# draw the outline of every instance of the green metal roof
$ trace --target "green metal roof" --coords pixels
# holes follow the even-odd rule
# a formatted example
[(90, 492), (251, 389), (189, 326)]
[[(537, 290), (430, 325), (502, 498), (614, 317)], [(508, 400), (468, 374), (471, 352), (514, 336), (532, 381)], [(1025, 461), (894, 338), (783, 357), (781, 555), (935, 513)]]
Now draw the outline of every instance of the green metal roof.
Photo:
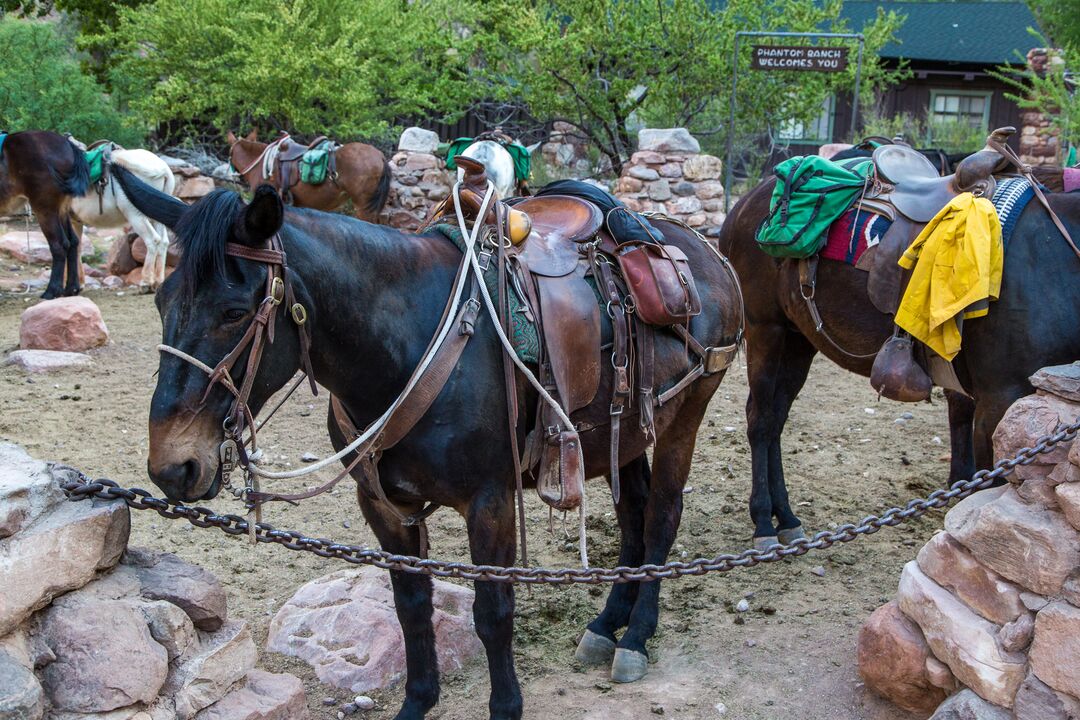
[(887, 44), (879, 54), (883, 57), (985, 65), (1017, 63), (1017, 51), (1022, 55), (1040, 44), (1028, 31), (1029, 27), (1037, 28), (1036, 19), (1024, 2), (882, 2), (844, 1), (842, 16), (847, 19), (851, 30), (856, 32), (876, 17), (877, 9), (894, 10), (907, 18), (897, 34), (900, 42)]

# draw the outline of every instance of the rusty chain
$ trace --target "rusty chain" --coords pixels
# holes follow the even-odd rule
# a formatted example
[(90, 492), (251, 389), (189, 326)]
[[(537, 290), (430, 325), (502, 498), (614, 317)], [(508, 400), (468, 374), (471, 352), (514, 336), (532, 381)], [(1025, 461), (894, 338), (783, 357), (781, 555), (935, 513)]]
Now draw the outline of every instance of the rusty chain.
[[(775, 545), (766, 550), (748, 549), (736, 555), (724, 554), (711, 558), (698, 558), (687, 562), (673, 561), (663, 565), (605, 568), (538, 568), (506, 567), (445, 561), (393, 554), (385, 551), (309, 537), (295, 531), (279, 530), (266, 523), (256, 523), (255, 537), (259, 542), (279, 544), (289, 549), (395, 571), (445, 578), (533, 584), (591, 584), (648, 581), (702, 575), (775, 562), (854, 540), (858, 537), (920, 517), (932, 509), (940, 509), (1009, 475), (1018, 465), (1027, 465), (1062, 442), (1075, 438), (1080, 429), (1080, 417), (1075, 422), (1039, 439), (1035, 446), (1022, 448), (1014, 457), (998, 461), (992, 470), (980, 470), (969, 480), (956, 481), (949, 489), (937, 489), (924, 498), (911, 500), (903, 508), (893, 507), (879, 516), (869, 515), (856, 524), (848, 524), (782, 545)], [(80, 481), (62, 483), (63, 489), (72, 501), (90, 499), (123, 500), (130, 508), (155, 511), (166, 519), (183, 519), (200, 528), (215, 527), (230, 535), (248, 535), (248, 521), (239, 515), (216, 513), (208, 508), (185, 505), (154, 497), (148, 491), (138, 488), (124, 488), (107, 478), (91, 481), (80, 473)]]

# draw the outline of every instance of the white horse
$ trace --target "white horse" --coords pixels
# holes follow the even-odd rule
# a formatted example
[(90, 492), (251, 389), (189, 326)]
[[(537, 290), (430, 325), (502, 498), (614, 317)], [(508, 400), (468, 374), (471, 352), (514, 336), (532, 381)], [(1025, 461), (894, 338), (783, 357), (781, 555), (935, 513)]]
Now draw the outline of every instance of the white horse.
[[(467, 147), (460, 155), (477, 160), (485, 165), (487, 176), (492, 182), (500, 198), (509, 198), (520, 194), (518, 190), (519, 186), (516, 176), (513, 158), (503, 145), (493, 140), (478, 140)], [(538, 148), (541, 143), (537, 143), (526, 148), (530, 154)], [(458, 167), (458, 181), (464, 177), (464, 171)]]
[[(80, 241), (84, 224), (99, 227), (122, 227), (129, 224), (136, 234), (143, 238), (146, 248), (146, 254), (140, 286), (144, 291), (155, 291), (164, 280), (165, 268), (169, 237), (164, 225), (145, 216), (134, 207), (110, 174), (99, 196), (97, 185), (92, 186), (86, 194), (73, 200), (72, 206), (73, 224)], [(139, 177), (142, 181), (167, 194), (172, 194), (175, 187), (175, 179), (168, 165), (160, 158), (147, 150), (137, 149), (129, 150), (115, 147), (109, 156), (109, 162), (119, 165)]]

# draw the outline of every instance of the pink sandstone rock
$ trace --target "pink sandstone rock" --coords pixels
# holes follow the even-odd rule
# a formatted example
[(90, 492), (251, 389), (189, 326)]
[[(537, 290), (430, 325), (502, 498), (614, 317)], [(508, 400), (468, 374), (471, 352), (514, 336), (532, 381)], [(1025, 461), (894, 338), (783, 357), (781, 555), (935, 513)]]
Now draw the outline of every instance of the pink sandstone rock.
[(190, 618), (196, 628), (206, 631), (217, 631), (227, 620), (226, 596), (223, 587), (213, 574), (201, 567), (185, 562), (174, 554), (129, 547), (122, 560), (123, 564), (131, 568), (139, 579), (142, 596), (150, 599), (167, 601), (181, 608)]
[[(903, 614), (894, 600), (876, 609), (860, 629), (857, 646), (858, 673), (871, 690), (909, 712), (926, 714), (933, 711), (946, 697), (946, 692), (930, 680), (926, 662), (933, 657), (922, 632), (917, 625)], [(935, 668), (938, 682), (944, 681), (939, 668)], [(946, 677), (951, 677), (951, 673), (945, 667)]]
[[(996, 460), (1014, 456), (1021, 448), (1035, 445), (1039, 438), (1053, 433), (1060, 424), (1073, 422), (1077, 415), (1077, 406), (1055, 396), (1040, 392), (1019, 399), (1008, 409), (994, 432), (993, 441)], [(1039, 456), (1031, 466), (1019, 466), (1009, 480), (1014, 483), (1031, 473), (1044, 474), (1050, 470), (1042, 466), (1052, 466), (1067, 459), (1071, 443), (1062, 443), (1048, 453)]]
[[(307, 583), (282, 607), (271, 622), (267, 644), (269, 650), (300, 658), (312, 665), (320, 682), (359, 693), (388, 687), (405, 676), (404, 641), (394, 607), (393, 595), (386, 571), (371, 567), (338, 571)], [(472, 589), (440, 581), (434, 581), (434, 621), (440, 670), (444, 672), (459, 668), (483, 649), (472, 626)]]
[(846, 143), (831, 143), (820, 146), (818, 153), (818, 155), (827, 159), (830, 159), (839, 153), (845, 150), (851, 149), (854, 145)]
[[(1069, 523), (1076, 529), (1080, 530), (1080, 483), (1070, 482), (1061, 484), (1055, 486), (1055, 493), (1060, 507)], [(1071, 464), (1064, 464), (1061, 466), (1071, 466)]]
[(1015, 720), (1076, 720), (1076, 716), (1070, 714), (1065, 702), (1055, 691), (1040, 680), (1030, 671), (1017, 693), (1014, 704)]
[(1005, 625), (1028, 613), (1020, 597), (1021, 589), (978, 563), (972, 555), (946, 532), (938, 532), (918, 553), (917, 559), (920, 569), (938, 584), (947, 589), (983, 617), (999, 625)]
[(81, 352), (104, 345), (108, 342), (108, 331), (97, 306), (86, 297), (64, 297), (38, 303), (23, 312), (20, 327), (20, 348), (28, 349), (56, 350), (70, 352)]
[(651, 151), (639, 151), (632, 154), (630, 160), (630, 164), (635, 165), (662, 165), (665, 161), (665, 157), (662, 153)]
[[(137, 235), (131, 245), (131, 254), (133, 259), (140, 265), (145, 264), (147, 251), (144, 239)], [(166, 258), (166, 265), (169, 267), (177, 267), (179, 260), (179, 251), (177, 243), (170, 242), (167, 249)]]
[(273, 674), (256, 669), (249, 672), (243, 685), (233, 689), (220, 700), (195, 715), (193, 720), (304, 720), (309, 717), (303, 683), (297, 677), (287, 674)]
[(1035, 633), (1029, 656), (1032, 669), (1038, 678), (1055, 689), (1080, 698), (1080, 649), (1080, 609), (1061, 600), (1050, 603), (1036, 615)]
[(997, 638), (999, 627), (977, 615), (959, 600), (924, 574), (913, 560), (905, 566), (901, 576), (897, 596), (897, 603), (905, 615), (917, 623), (935, 657), (946, 664), (961, 683), (977, 692), (979, 696), (997, 705), (1011, 707), (1014, 696), (1026, 673), (1026, 659), (1022, 654), (1004, 652), (998, 645)]
[(704, 155), (693, 155), (687, 158), (682, 166), (683, 177), (692, 182), (719, 180), (722, 175), (722, 161), (715, 156), (703, 154)]
[(964, 689), (948, 698), (935, 712), (929, 720), (1014, 720), (1011, 712), (1007, 709), (987, 701), (978, 695), (970, 689)]
[[(1031, 376), (1030, 381), (1035, 388), (1080, 404), (1080, 360), (1071, 364), (1046, 367), (1041, 369)], [(1080, 405), (1076, 410), (1076, 414), (1080, 414)]]
[(945, 530), (958, 541), (983, 565), (1016, 584), (1040, 594), (1050, 596), (1059, 594), (1065, 580), (1080, 564), (1080, 534), (1064, 519), (1064, 514), (1021, 502), (1011, 484), (978, 492), (962, 501), (945, 515)]

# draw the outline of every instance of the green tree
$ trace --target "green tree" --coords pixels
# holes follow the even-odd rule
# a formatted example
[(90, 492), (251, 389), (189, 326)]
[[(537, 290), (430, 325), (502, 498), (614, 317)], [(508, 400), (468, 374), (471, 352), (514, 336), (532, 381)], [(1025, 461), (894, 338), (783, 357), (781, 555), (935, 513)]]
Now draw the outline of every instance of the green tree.
[(378, 136), (401, 117), (439, 115), (445, 107), (464, 108), (473, 97), (470, 64), (485, 36), (465, 29), (476, 25), (475, 4), (442, 0), (408, 3), (397, 0), (248, 0), (155, 0), (137, 7), (121, 9), (118, 27), (90, 39), (93, 46), (113, 46), (113, 81), (133, 110), (154, 124), (178, 120), (209, 122), (221, 131), (239, 126), (265, 126), (308, 134), (327, 133), (341, 138)]
[[(1050, 50), (1044, 71), (1035, 73), (1031, 68), (1018, 72), (1013, 68), (1003, 67), (989, 74), (1013, 87), (1017, 92), (1005, 95), (1022, 108), (1044, 113), (1049, 119), (1052, 128), (1058, 131), (1063, 139), (1075, 145), (1080, 141), (1080, 74), (1076, 69), (1080, 64), (1080, 45), (1059, 50)], [(1047, 45), (1046, 39), (1039, 36), (1043, 45)]]
[[(720, 7), (708, 0), (534, 0), (525, 4), (507, 1), (488, 5), (498, 31), (507, 52), (487, 69), (502, 92), (521, 99), (535, 116), (563, 120), (578, 126), (618, 170), (632, 149), (631, 131), (637, 118), (656, 126), (684, 126), (699, 135), (721, 135), (730, 101), (734, 34), (738, 30), (845, 31), (839, 0), (772, 0), (729, 0)], [(759, 139), (762, 133), (791, 121), (807, 121), (818, 115), (828, 94), (853, 85), (855, 62), (845, 73), (829, 74), (778, 72), (749, 73), (749, 43), (744, 43), (745, 52), (739, 59), (743, 85), (738, 97), (737, 127), (744, 129), (740, 137)], [(878, 62), (875, 51), (891, 39), (901, 20), (896, 14), (879, 13), (877, 20), (861, 30), (866, 36), (864, 98), (870, 98), (873, 88), (893, 77)]]
[(5, 16), (0, 21), (0, 73), (0, 126), (9, 130), (24, 129), (39, 129), (68, 132), (85, 141), (107, 138), (125, 144), (139, 145), (141, 135), (138, 129), (126, 124), (102, 87), (92, 78), (83, 73), (71, 47), (51, 22), (22, 20)]
[(1028, 5), (1036, 16), (1042, 29), (1046, 32), (1053, 44), (1060, 46), (1071, 46), (1075, 48), (1080, 48), (1080, 0), (1028, 0)]

